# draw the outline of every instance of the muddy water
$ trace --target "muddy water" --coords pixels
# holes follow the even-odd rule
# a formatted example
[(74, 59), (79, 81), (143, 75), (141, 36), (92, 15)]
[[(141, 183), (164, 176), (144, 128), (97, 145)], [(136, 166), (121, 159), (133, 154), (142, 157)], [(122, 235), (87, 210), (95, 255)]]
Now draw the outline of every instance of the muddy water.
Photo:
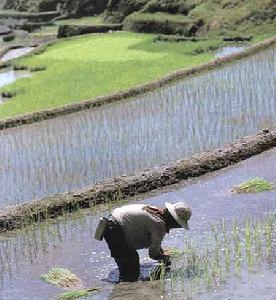
[(10, 204), (20, 203), (51, 194), (79, 188), (116, 176), (135, 172), (171, 161), (188, 157), (193, 154), (218, 147), (251, 133), (255, 133), (258, 129), (275, 124), (276, 118), (276, 50), (270, 50), (218, 70), (194, 77), (137, 98), (66, 116), (30, 125), (11, 129), (0, 132), (0, 156), (1, 160), (0, 177), (0, 208)]
[[(90, 297), (90, 299), (138, 299), (137, 294), (144, 296), (148, 294), (154, 299), (159, 299), (163, 294), (159, 287), (148, 283), (138, 283), (119, 286), (106, 282), (106, 278), (113, 279), (117, 276), (115, 265), (104, 242), (99, 242), (92, 239), (98, 219), (101, 213), (82, 211), (82, 216), (77, 214), (61, 219), (54, 223), (30, 228), (0, 239), (0, 290), (1, 300), (26, 299), (51, 299), (62, 291), (40, 280), (40, 275), (47, 272), (52, 266), (60, 266), (68, 268), (81, 277), (85, 284), (89, 286), (97, 286), (102, 288), (101, 293), (96, 297)], [(241, 222), (249, 216), (262, 219), (268, 212), (276, 213), (276, 190), (255, 194), (233, 194), (229, 191), (236, 185), (252, 177), (263, 177), (276, 185), (276, 148), (236, 165), (191, 181), (159, 191), (141, 196), (134, 202), (147, 203), (163, 207), (165, 201), (176, 202), (183, 199), (192, 207), (193, 215), (190, 221), (190, 232), (179, 229), (172, 230), (166, 237), (163, 244), (164, 248), (171, 246), (183, 247), (185, 236), (200, 241), (201, 237), (210, 230), (210, 224), (216, 223), (220, 218), (224, 218), (229, 226), (234, 217)], [(229, 281), (224, 290), (222, 285), (219, 291), (212, 291), (210, 299), (215, 299), (216, 293), (221, 295), (242, 294), (245, 300), (253, 293), (249, 286), (254, 286), (251, 280), (248, 285), (244, 278), (238, 283), (242, 291), (234, 290), (235, 280)], [(271, 280), (274, 270), (264, 269), (263, 273), (259, 274), (265, 281), (259, 278), (258, 288), (262, 286), (262, 290), (255, 293), (264, 297), (276, 292), (275, 286)], [(141, 250), (140, 255), (144, 273), (146, 271), (149, 263), (146, 250)], [(207, 299), (203, 293), (201, 299)], [(267, 297), (257, 299), (271, 299)], [(109, 213), (106, 207), (105, 214)]]
[(30, 53), (34, 50), (34, 47), (21, 47), (23, 48), (13, 49), (9, 51), (3, 56), (0, 59), (0, 61), (5, 62), (9, 61), (10, 60), (15, 59)]

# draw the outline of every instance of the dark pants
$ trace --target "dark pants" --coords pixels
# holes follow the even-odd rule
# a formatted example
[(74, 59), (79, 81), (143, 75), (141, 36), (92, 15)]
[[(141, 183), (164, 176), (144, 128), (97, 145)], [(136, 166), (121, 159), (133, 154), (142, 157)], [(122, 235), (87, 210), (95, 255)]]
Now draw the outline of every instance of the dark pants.
[(137, 281), (139, 277), (140, 273), (140, 269), (139, 256), (137, 251), (128, 243), (126, 239), (125, 234), (121, 226), (114, 220), (109, 220), (106, 228), (104, 233), (104, 237), (106, 241), (111, 252), (111, 256), (113, 257), (115, 261), (118, 266), (120, 275), (119, 276), (120, 281), (130, 282)]

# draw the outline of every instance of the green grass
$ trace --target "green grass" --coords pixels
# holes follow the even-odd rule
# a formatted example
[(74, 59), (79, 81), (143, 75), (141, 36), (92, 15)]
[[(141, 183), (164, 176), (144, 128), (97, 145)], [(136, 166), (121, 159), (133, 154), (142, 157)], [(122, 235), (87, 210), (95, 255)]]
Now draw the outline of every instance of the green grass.
[(272, 190), (273, 189), (273, 185), (269, 182), (262, 178), (252, 178), (254, 179), (250, 179), (247, 181), (238, 185), (232, 189), (232, 192), (237, 193), (255, 193)]
[(45, 26), (33, 32), (31, 35), (35, 37), (40, 37), (52, 35), (57, 35), (58, 31), (59, 25), (99, 25), (103, 24), (102, 20), (100, 16), (91, 16), (89, 17), (85, 17), (73, 19), (67, 19), (55, 21), (53, 25)]
[(89, 16), (91, 17), (86, 17), (70, 19), (67, 19), (56, 21), (55, 24), (60, 25), (99, 25), (103, 23), (101, 17), (99, 16)]
[(0, 119), (24, 113), (56, 107), (103, 95), (122, 90), (153, 80), (177, 69), (191, 67), (214, 59), (213, 53), (208, 51), (197, 55), (192, 54), (198, 49), (222, 46), (222, 42), (218, 40), (209, 40), (200, 42), (170, 43), (153, 43), (154, 35), (120, 32), (118, 33), (104, 34), (85, 36), (59, 42), (49, 47), (46, 52), (19, 60), (14, 63), (31, 67), (40, 66), (46, 67), (46, 71), (34, 73), (32, 77), (20, 79), (15, 83), (2, 89), (6, 91), (15, 91), (16, 95), (12, 100), (1, 105)]

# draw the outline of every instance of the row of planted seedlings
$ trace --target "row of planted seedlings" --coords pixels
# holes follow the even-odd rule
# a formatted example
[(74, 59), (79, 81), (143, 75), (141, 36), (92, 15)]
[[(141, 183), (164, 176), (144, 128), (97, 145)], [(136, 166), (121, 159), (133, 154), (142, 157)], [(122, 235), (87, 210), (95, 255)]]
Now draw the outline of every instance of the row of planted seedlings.
[(33, 264), (41, 252), (46, 254), (50, 251), (52, 247), (56, 247), (70, 239), (74, 239), (78, 237), (81, 231), (87, 230), (92, 240), (100, 215), (104, 214), (107, 215), (116, 207), (125, 204), (127, 200), (123, 200), (119, 192), (113, 199), (106, 197), (105, 201), (94, 205), (84, 210), (78, 203), (73, 207), (67, 209), (63, 209), (59, 216), (53, 219), (47, 211), (38, 211), (34, 212), (34, 217), (38, 223), (34, 222), (34, 218), (18, 219), (22, 223), (17, 230), (7, 231), (0, 232), (0, 283), (6, 274), (12, 277), (15, 273), (22, 260), (25, 259)]
[[(211, 230), (198, 240), (193, 240), (186, 238), (183, 249), (171, 248), (170, 251), (173, 257), (172, 266), (172, 271), (167, 274), (164, 266), (161, 272), (161, 278), (160, 285), (163, 290), (165, 295), (169, 295), (173, 299), (192, 299), (192, 297), (201, 291), (211, 290), (217, 287), (223, 286), (232, 277), (238, 275), (242, 272), (257, 272), (264, 268), (274, 265), (276, 261), (276, 250), (275, 246), (276, 236), (276, 214), (269, 214), (263, 219), (254, 220), (253, 217), (247, 218), (245, 222), (239, 224), (237, 220), (233, 219), (230, 225), (223, 219), (216, 224), (211, 224)], [(155, 275), (153, 272), (150, 279), (155, 280)]]

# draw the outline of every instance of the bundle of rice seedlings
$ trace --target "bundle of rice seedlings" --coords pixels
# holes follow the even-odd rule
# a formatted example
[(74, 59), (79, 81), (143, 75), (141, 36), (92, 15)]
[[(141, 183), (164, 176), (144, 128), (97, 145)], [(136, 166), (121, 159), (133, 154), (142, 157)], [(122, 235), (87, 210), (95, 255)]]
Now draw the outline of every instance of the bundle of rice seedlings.
[(50, 270), (47, 274), (42, 274), (41, 278), (49, 283), (60, 287), (66, 289), (78, 289), (82, 288), (82, 284), (80, 279), (68, 269), (57, 267), (55, 267)]
[(92, 288), (88, 289), (75, 291), (71, 291), (65, 292), (61, 294), (56, 298), (59, 300), (68, 300), (80, 298), (89, 296), (91, 293), (98, 290), (97, 288)]
[(239, 185), (238, 185), (231, 190), (231, 192), (236, 193), (256, 193), (266, 191), (274, 189), (273, 188), (272, 184), (262, 178), (252, 178), (254, 179), (249, 179), (249, 180)]
[(171, 257), (177, 258), (182, 256), (180, 255), (184, 254), (183, 253), (181, 250), (176, 247), (169, 247), (171, 248), (167, 249), (167, 251)]

